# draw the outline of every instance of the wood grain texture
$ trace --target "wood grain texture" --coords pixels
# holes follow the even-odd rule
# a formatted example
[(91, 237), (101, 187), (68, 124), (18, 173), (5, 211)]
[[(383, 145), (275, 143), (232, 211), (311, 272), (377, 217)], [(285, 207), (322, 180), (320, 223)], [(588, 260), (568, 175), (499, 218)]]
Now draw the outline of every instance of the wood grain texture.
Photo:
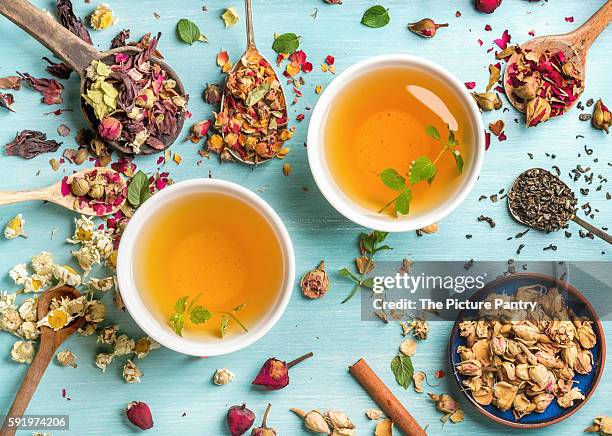
[[(383, 29), (369, 29), (359, 24), (363, 11), (374, 3), (363, 0), (346, 0), (343, 6), (326, 5), (322, 0), (291, 1), (253, 0), (254, 24), (258, 47), (267, 58), (275, 59), (271, 46), (274, 32), (294, 32), (302, 36), (302, 46), (315, 66), (302, 90), (304, 96), (297, 105), (289, 107), (290, 115), (306, 114), (289, 146), (293, 149), (285, 161), (294, 166), (291, 176), (283, 177), (280, 160), (252, 170), (243, 166), (220, 164), (213, 157), (197, 167), (196, 145), (178, 142), (171, 149), (184, 156), (182, 165), (166, 164), (174, 180), (212, 176), (237, 182), (253, 190), (273, 206), (286, 223), (295, 246), (298, 276), (324, 260), (331, 274), (332, 290), (320, 301), (305, 300), (296, 289), (285, 316), (266, 337), (244, 351), (225, 357), (203, 359), (184, 356), (167, 350), (156, 350), (139, 364), (145, 374), (140, 384), (126, 385), (121, 378), (122, 360), (102, 373), (93, 364), (95, 353), (101, 349), (92, 337), (73, 337), (63, 346), (78, 355), (78, 369), (63, 368), (52, 362), (30, 405), (30, 413), (70, 414), (71, 424), (69, 435), (136, 434), (122, 412), (130, 400), (147, 401), (153, 412), (156, 426), (146, 434), (225, 434), (225, 412), (229, 406), (245, 402), (261, 417), (268, 402), (273, 404), (268, 422), (283, 435), (307, 434), (289, 407), (344, 409), (358, 426), (359, 434), (372, 434), (374, 425), (363, 413), (375, 405), (345, 369), (362, 355), (429, 434), (522, 434), (497, 426), (469, 408), (448, 376), (432, 391), (454, 393), (466, 409), (466, 422), (443, 427), (432, 403), (425, 395), (398, 387), (388, 366), (401, 340), (399, 326), (361, 321), (358, 298), (344, 305), (338, 304), (351, 289), (335, 271), (352, 263), (357, 233), (364, 230), (342, 218), (320, 195), (309, 172), (304, 145), (309, 114), (316, 101), (315, 85), (327, 85), (334, 77), (318, 68), (328, 54), (335, 56), (339, 72), (371, 54), (406, 53), (431, 59), (452, 71), (463, 81), (476, 81), (480, 90), (487, 84), (492, 42), (507, 28), (517, 44), (526, 41), (532, 28), (538, 35), (566, 33), (585, 20), (604, 3), (600, 0), (572, 0), (531, 3), (523, 0), (506, 0), (493, 16), (474, 13), (470, 0), (407, 1), (380, 0), (391, 12), (391, 23)], [(506, 240), (524, 228), (510, 219), (503, 202), (478, 201), (479, 197), (507, 189), (515, 176), (529, 167), (558, 165), (564, 177), (579, 163), (611, 179), (598, 193), (593, 183), (590, 195), (579, 200), (600, 209), (592, 223), (600, 227), (612, 225), (612, 203), (605, 200), (605, 191), (612, 192), (612, 149), (610, 137), (579, 120), (576, 107), (565, 116), (528, 130), (522, 126), (522, 117), (514, 110), (484, 114), (485, 123), (504, 118), (508, 140), (501, 143), (493, 139), (479, 182), (464, 203), (440, 225), (439, 233), (418, 237), (413, 233), (391, 235), (389, 242), (396, 250), (380, 255), (385, 260), (405, 256), (419, 260), (516, 259), (526, 261), (544, 259), (612, 260), (612, 252), (605, 241), (578, 238), (578, 225), (571, 224), (572, 239), (560, 233), (548, 235), (532, 231), (520, 240)], [(222, 48), (235, 60), (245, 49), (244, 15), (241, 2), (183, 0), (179, 2), (106, 0), (120, 21), (109, 30), (91, 33), (97, 48), (104, 51), (117, 31), (130, 27), (134, 39), (149, 31), (163, 31), (160, 49), (181, 76), (189, 94), (193, 121), (210, 117), (211, 108), (199, 98), (206, 84), (222, 80), (214, 56)], [(0, 227), (20, 211), (26, 219), (27, 239), (0, 240), (0, 289), (15, 289), (5, 273), (17, 262), (24, 262), (43, 248), (54, 253), (58, 262), (69, 262), (72, 247), (63, 242), (72, 232), (73, 214), (54, 205), (36, 202), (0, 207)], [(65, 106), (74, 110), (59, 117), (44, 114), (59, 107), (42, 105), (38, 94), (27, 88), (15, 93), (17, 113), (0, 112), (0, 145), (12, 140), (18, 129), (41, 129), (60, 141), (55, 129), (63, 122), (73, 129), (64, 146), (74, 146), (74, 133), (85, 124), (79, 111), (79, 78), (75, 76), (65, 83)], [(0, 77), (22, 71), (46, 78), (42, 58), (50, 53), (7, 20), (0, 19)], [(19, 190), (49, 185), (74, 169), (67, 163), (56, 173), (47, 165), (51, 157), (59, 158), (60, 152), (26, 161), (0, 154), (0, 191)], [(589, 52), (587, 85), (582, 101), (592, 98), (612, 102), (610, 83), (612, 31), (606, 29)], [(608, 401), (612, 392), (610, 357), (608, 367), (593, 399), (568, 421), (532, 433), (540, 435), (578, 434), (598, 415), (612, 413)], [(315, 356), (291, 370), (291, 385), (279, 392), (260, 392), (249, 385), (264, 360), (271, 356), (289, 360), (312, 350)], [(447, 367), (446, 349), (451, 323), (434, 323), (428, 340), (420, 344), (414, 363), (416, 369), (432, 372)], [(10, 361), (9, 352), (16, 337), (0, 334), (0, 411), (7, 411), (27, 367)], [(189, 46), (176, 41), (174, 26), (180, 17), (195, 21), (211, 42)], [(424, 40), (406, 30), (406, 24), (428, 16), (451, 25), (431, 40)], [(126, 333), (138, 337), (141, 333), (126, 313), (116, 313), (108, 295), (108, 322), (117, 323)], [(210, 381), (216, 368), (228, 367), (238, 376), (231, 384), (219, 388)], [(234, 5), (244, 18), (238, 25), (227, 30), (219, 17), (226, 7)], [(139, 167), (150, 172), (157, 168), (155, 156), (137, 158)], [(77, 14), (84, 17), (96, 6), (75, 0)], [(493, 217), (497, 223), (495, 230), (476, 219), (481, 213)], [(34, 5), (54, 11), (53, 0), (36, 0)], [(541, 251), (552, 242), (559, 247), (556, 251)], [(519, 243), (527, 244), (520, 255), (515, 255)], [(603, 323), (608, 334), (612, 334), (612, 324)], [(574, 25), (564, 21), (569, 15), (575, 18)], [(494, 27), (492, 32), (483, 31), (486, 23)], [(61, 397), (64, 388), (70, 401)], [(317, 19), (309, 16), (317, 8)], [(587, 187), (583, 182), (570, 187)]]

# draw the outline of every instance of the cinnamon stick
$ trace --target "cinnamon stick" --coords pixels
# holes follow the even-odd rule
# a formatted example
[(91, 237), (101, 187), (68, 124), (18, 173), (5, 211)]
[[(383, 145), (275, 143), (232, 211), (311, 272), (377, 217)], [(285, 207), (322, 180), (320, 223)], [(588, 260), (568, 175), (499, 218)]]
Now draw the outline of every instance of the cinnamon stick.
[(410, 436), (426, 436), (426, 433), (403, 405), (371, 368), (363, 358), (348, 368), (349, 372), (360, 384), (384, 412), (403, 433)]

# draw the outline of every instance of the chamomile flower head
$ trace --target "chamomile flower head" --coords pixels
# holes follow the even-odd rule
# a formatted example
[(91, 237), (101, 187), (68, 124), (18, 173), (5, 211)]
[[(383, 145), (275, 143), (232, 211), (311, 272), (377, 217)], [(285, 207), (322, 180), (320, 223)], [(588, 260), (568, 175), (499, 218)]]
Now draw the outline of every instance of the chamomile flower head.
[(82, 215), (80, 218), (75, 218), (75, 231), (72, 237), (66, 241), (74, 244), (83, 243), (83, 242), (92, 240), (93, 234), (95, 230), (95, 224), (92, 218), (87, 216)]
[(53, 270), (53, 276), (60, 282), (64, 284), (72, 286), (76, 286), (80, 285), (82, 280), (80, 276), (72, 267), (65, 265), (54, 265)]
[(20, 341), (15, 342), (12, 348), (11, 353), (11, 357), (15, 362), (24, 363), (31, 363), (35, 354), (33, 342), (29, 341)]
[(54, 261), (51, 253), (44, 251), (32, 256), (31, 264), (33, 269), (36, 274), (43, 276), (51, 276), (53, 272)]
[(90, 288), (101, 292), (105, 292), (113, 288), (115, 280), (113, 276), (108, 277), (104, 278), (97, 279), (99, 278), (90, 278), (89, 282), (87, 283)]
[(19, 307), (18, 311), (21, 318), (25, 321), (37, 321), (37, 316), (38, 298), (34, 297), (35, 298), (29, 298), (25, 299)]
[(25, 224), (25, 220), (22, 215), (23, 214), (19, 214), (7, 222), (4, 231), (4, 237), (9, 240), (14, 239), (18, 237), (27, 237), (24, 228)]
[(9, 275), (17, 285), (24, 285), (28, 277), (29, 279), (29, 272), (26, 263), (21, 263), (16, 265), (9, 271)]

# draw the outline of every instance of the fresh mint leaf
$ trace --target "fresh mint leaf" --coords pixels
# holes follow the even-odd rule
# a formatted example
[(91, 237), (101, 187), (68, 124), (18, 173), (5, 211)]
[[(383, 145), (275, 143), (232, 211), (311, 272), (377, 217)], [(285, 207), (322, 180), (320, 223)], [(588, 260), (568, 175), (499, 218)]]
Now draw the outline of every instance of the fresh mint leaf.
[(368, 10), (366, 10), (362, 18), (361, 23), (371, 28), (380, 28), (386, 26), (390, 21), (389, 10), (385, 8), (381, 5), (371, 6)]
[(395, 209), (397, 213), (404, 215), (408, 215), (409, 211), (409, 207), (411, 199), (411, 190), (406, 190), (399, 194), (395, 201)]
[(426, 134), (439, 141), (441, 138), (441, 137), (437, 129), (433, 126), (430, 125), (426, 127)]
[(454, 150), (452, 153), (456, 163), (457, 169), (460, 175), (461, 174), (462, 174), (464, 163), (463, 157), (461, 155), (459, 151), (460, 150)]
[(281, 54), (285, 54), (289, 55), (296, 51), (299, 47), (300, 43), (300, 37), (294, 33), (286, 33), (278, 36), (274, 41), (272, 47), (275, 52)]
[(372, 236), (377, 244), (382, 242), (388, 237), (389, 233), (387, 232), (377, 231), (373, 231)]
[(149, 193), (150, 197), (148, 178), (144, 172), (138, 171), (132, 178), (129, 184), (128, 189), (128, 201), (132, 206), (137, 207), (141, 205), (148, 197), (144, 198), (143, 192), (145, 191)]
[(410, 180), (410, 184), (415, 184), (423, 180), (427, 180), (430, 185), (433, 180), (437, 171), (435, 164), (427, 157), (423, 156), (416, 159), (412, 165), (409, 172)]
[(223, 339), (226, 335), (230, 325), (230, 318), (226, 316), (222, 316), (220, 323), (220, 334)]
[(350, 277), (352, 279), (357, 282), (359, 282), (359, 280), (351, 271), (346, 268), (341, 268), (343, 269), (339, 270), (339, 274), (346, 277)]
[(396, 170), (392, 168), (388, 168), (380, 173), (380, 177), (384, 185), (396, 191), (401, 191), (406, 188), (406, 181), (404, 177), (399, 174)]
[(177, 35), (180, 40), (186, 43), (191, 45), (200, 39), (201, 33), (199, 27), (193, 22), (187, 19), (180, 19), (177, 24), (176, 29)]
[(408, 389), (412, 381), (414, 370), (411, 358), (408, 356), (401, 355), (397, 355), (392, 359), (391, 364), (391, 369), (393, 373), (398, 384), (404, 388), (404, 389)]
[(448, 138), (447, 145), (452, 147), (453, 146), (458, 146), (459, 144), (455, 137), (455, 133), (454, 131), (449, 129), (449, 133)]
[(198, 305), (191, 310), (189, 314), (191, 322), (195, 324), (199, 324), (203, 323), (207, 321), (211, 318), (211, 313), (201, 305)]
[(181, 297), (176, 301), (175, 306), (175, 312), (178, 314), (182, 314), (185, 312), (186, 308), (186, 303), (189, 297), (187, 296), (183, 296), (185, 297)]
[(251, 90), (247, 97), (245, 102), (247, 107), (251, 107), (259, 101), (263, 99), (269, 91), (271, 86), (269, 83), (264, 83)]
[(370, 289), (373, 289), (374, 285), (374, 278), (372, 277), (361, 281), (360, 286)]
[(175, 314), (170, 318), (169, 322), (172, 327), (177, 335), (182, 336), (182, 332), (184, 327), (184, 319), (183, 315)]

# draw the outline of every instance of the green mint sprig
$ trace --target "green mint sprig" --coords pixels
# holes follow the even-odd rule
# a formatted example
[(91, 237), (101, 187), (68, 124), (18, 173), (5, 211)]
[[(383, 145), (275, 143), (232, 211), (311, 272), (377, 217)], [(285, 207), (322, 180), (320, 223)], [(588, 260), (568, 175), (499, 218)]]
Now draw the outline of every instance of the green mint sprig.
[[(194, 324), (201, 324), (207, 322), (212, 316), (212, 312), (201, 305), (196, 305), (197, 301), (202, 295), (200, 292), (187, 306), (189, 296), (180, 297), (176, 302), (174, 308), (175, 313), (170, 317), (169, 322), (175, 333), (181, 336), (186, 322), (188, 321)], [(246, 304), (242, 304), (228, 312), (218, 312), (221, 316), (221, 326), (220, 324), (221, 337), (225, 336), (229, 327), (231, 319), (235, 321), (248, 333), (248, 330), (240, 320), (235, 315), (238, 311), (244, 308)]]
[(387, 168), (380, 173), (380, 178), (384, 185), (398, 192), (397, 196), (381, 208), (378, 213), (381, 213), (393, 204), (395, 214), (408, 215), (412, 198), (411, 186), (422, 181), (426, 181), (430, 186), (433, 181), (437, 173), (437, 169), (436, 164), (439, 160), (446, 152), (450, 152), (454, 159), (459, 174), (461, 174), (464, 166), (464, 161), (460, 151), (456, 148), (459, 144), (455, 137), (455, 132), (449, 129), (447, 141), (443, 142), (440, 134), (436, 128), (432, 126), (427, 126), (426, 133), (440, 143), (442, 149), (436, 158), (433, 160), (426, 156), (419, 157), (412, 162), (405, 177), (393, 168)]
[(342, 268), (339, 272), (341, 275), (348, 278), (354, 282), (354, 286), (351, 292), (342, 302), (342, 304), (350, 300), (357, 292), (361, 288), (373, 289), (373, 278), (367, 278), (365, 277), (374, 267), (373, 259), (375, 254), (381, 251), (393, 249), (387, 245), (382, 245), (389, 234), (386, 232), (374, 231), (371, 233), (361, 233), (359, 236), (359, 245), (362, 256), (361, 259), (365, 262), (361, 262), (364, 266), (355, 273), (351, 272), (348, 268)]

